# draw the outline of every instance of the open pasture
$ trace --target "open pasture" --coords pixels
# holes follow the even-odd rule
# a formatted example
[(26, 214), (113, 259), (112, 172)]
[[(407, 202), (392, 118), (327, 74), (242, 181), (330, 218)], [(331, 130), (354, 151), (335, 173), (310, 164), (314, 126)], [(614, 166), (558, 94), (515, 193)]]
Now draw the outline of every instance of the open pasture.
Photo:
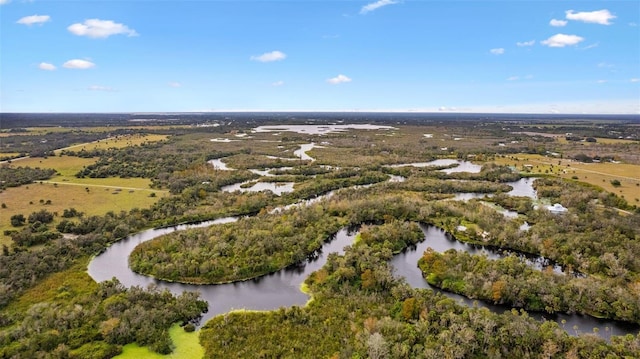
[[(499, 157), (492, 162), (513, 166), (522, 171), (529, 171), (535, 174), (552, 175), (559, 176), (566, 179), (571, 179), (597, 186), (607, 191), (623, 197), (632, 205), (640, 203), (640, 165), (607, 162), (599, 163), (584, 163), (571, 160), (528, 154), (517, 154)], [(621, 185), (616, 187), (610, 182), (618, 179)]]
[[(50, 212), (59, 214), (54, 219), (53, 227), (63, 218), (59, 217), (65, 209), (73, 208), (88, 215), (102, 215), (110, 211), (116, 212), (127, 211), (133, 208), (147, 208), (154, 204), (159, 198), (167, 194), (167, 191), (157, 191), (146, 188), (122, 187), (111, 185), (107, 185), (80, 183), (36, 183), (7, 189), (3, 192), (1, 201), (7, 207), (0, 209), (0, 243), (8, 245), (11, 241), (9, 236), (4, 235), (4, 230), (20, 229), (11, 226), (10, 217), (15, 214), (23, 214), (26, 218), (32, 213), (45, 209)], [(102, 180), (106, 183), (110, 180), (132, 181), (131, 180), (117, 179), (95, 179)], [(156, 197), (150, 197), (150, 193), (156, 193)], [(142, 179), (132, 179), (138, 181), (149, 181)]]
[(639, 142), (635, 140), (627, 139), (605, 138), (595, 138), (597, 142), (578, 141), (580, 142), (571, 141), (567, 141), (566, 137), (560, 137), (555, 139), (562, 144), (572, 143), (576, 143), (581, 144), (587, 146), (598, 144), (638, 144)]
[[(131, 135), (123, 135), (109, 138), (89, 143), (80, 144), (68, 147), (66, 149), (75, 151), (100, 149), (121, 148), (133, 146), (165, 140), (169, 137), (167, 135), (149, 134), (133, 134)], [(59, 154), (61, 150), (57, 150), (55, 154)]]
[(95, 163), (96, 159), (92, 158), (85, 158), (65, 156), (51, 156), (46, 158), (36, 157), (26, 157), (14, 160), (11, 162), (14, 167), (49, 168), (56, 169), (61, 177), (72, 177), (84, 167)]
[[(16, 229), (10, 225), (10, 217), (15, 214), (22, 214), (26, 217), (31, 213), (44, 209), (61, 214), (64, 209), (74, 208), (88, 215), (102, 215), (109, 211), (117, 212), (134, 208), (147, 208), (168, 192), (149, 189), (150, 180), (141, 178), (76, 178), (75, 174), (85, 166), (95, 163), (95, 159), (66, 156), (53, 156), (46, 158), (25, 158), (11, 162), (13, 166), (24, 166), (56, 169), (59, 174), (46, 181), (41, 181), (28, 185), (6, 189), (1, 196), (1, 201), (7, 207), (0, 209), (0, 243), (9, 244), (10, 238), (3, 234), (5, 230)], [(54, 226), (61, 218), (55, 217)], [(156, 197), (150, 197), (151, 193), (156, 193)], [(52, 204), (46, 204), (49, 199)]]

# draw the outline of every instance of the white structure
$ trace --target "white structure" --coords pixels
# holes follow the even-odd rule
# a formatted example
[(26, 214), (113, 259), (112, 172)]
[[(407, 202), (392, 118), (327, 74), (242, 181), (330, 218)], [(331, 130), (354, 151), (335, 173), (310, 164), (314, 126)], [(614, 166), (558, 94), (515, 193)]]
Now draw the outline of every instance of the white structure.
[(569, 210), (557, 202), (554, 204), (550, 206), (547, 206), (547, 208), (551, 213), (556, 214), (562, 214), (567, 212)]

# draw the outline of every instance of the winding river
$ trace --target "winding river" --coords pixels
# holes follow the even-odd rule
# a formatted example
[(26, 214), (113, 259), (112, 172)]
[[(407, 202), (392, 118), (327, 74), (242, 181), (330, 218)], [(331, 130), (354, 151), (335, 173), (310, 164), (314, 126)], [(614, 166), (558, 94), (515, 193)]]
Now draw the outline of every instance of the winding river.
[[(167, 289), (176, 295), (186, 291), (199, 291), (203, 300), (209, 301), (209, 311), (202, 316), (201, 325), (213, 317), (236, 309), (259, 310), (272, 310), (283, 306), (304, 305), (309, 297), (300, 291), (300, 286), (306, 277), (323, 266), (329, 253), (344, 254), (344, 247), (352, 243), (356, 233), (352, 232), (345, 228), (336, 233), (331, 240), (324, 244), (321, 250), (304, 264), (293, 266), (253, 280), (217, 285), (198, 285), (168, 282), (135, 273), (128, 268), (128, 256), (138, 244), (177, 230), (207, 226), (235, 221), (237, 218), (229, 217), (197, 224), (146, 230), (116, 243), (91, 261), (88, 270), (91, 277), (98, 282), (116, 277), (124, 286), (142, 286), (155, 285), (162, 289)], [(484, 307), (499, 313), (510, 309), (510, 307), (493, 305), (478, 301), (474, 301), (459, 295), (442, 291), (431, 287), (422, 276), (421, 272), (417, 266), (417, 261), (428, 246), (441, 253), (450, 249), (462, 250), (474, 254), (485, 254), (492, 258), (499, 258), (504, 253), (460, 242), (447, 235), (444, 231), (433, 226), (421, 225), (425, 239), (416, 246), (394, 256), (391, 262), (397, 277), (403, 277), (412, 286), (418, 288), (427, 288), (440, 292), (464, 305)], [(529, 313), (535, 319), (556, 321), (571, 334), (592, 333), (594, 328), (599, 328), (598, 335), (607, 339), (612, 335), (636, 334), (638, 329), (637, 325), (579, 315)]]
[[(344, 228), (337, 233), (308, 261), (253, 280), (217, 285), (198, 285), (168, 282), (135, 273), (128, 267), (128, 257), (137, 245), (174, 231), (208, 226), (236, 221), (234, 216), (211, 221), (165, 228), (145, 230), (115, 243), (91, 261), (88, 268), (89, 275), (98, 282), (116, 278), (126, 287), (155, 285), (161, 289), (167, 289), (176, 295), (186, 291), (196, 291), (201, 293), (201, 298), (209, 302), (209, 311), (202, 316), (201, 325), (211, 318), (237, 309), (258, 310), (272, 310), (284, 306), (303, 305), (309, 300), (308, 296), (300, 291), (300, 286), (309, 275), (323, 266), (329, 253), (343, 254), (345, 246), (352, 244), (356, 233)], [(418, 288), (427, 288), (438, 291), (464, 305), (484, 307), (499, 313), (510, 309), (510, 307), (492, 305), (479, 301), (474, 301), (462, 296), (432, 288), (424, 279), (417, 265), (417, 261), (428, 246), (440, 252), (452, 249), (465, 251), (472, 254), (485, 254), (491, 258), (498, 258), (509, 253), (460, 242), (436, 227), (421, 224), (425, 239), (416, 246), (394, 256), (391, 262), (397, 277), (403, 277), (412, 286)], [(599, 328), (598, 336), (608, 339), (611, 335), (638, 334), (638, 326), (628, 323), (597, 319), (589, 316), (557, 314), (552, 315), (532, 313), (530, 315), (540, 320), (554, 320), (570, 334), (592, 333), (595, 328)], [(535, 196), (535, 192), (531, 185), (533, 180), (524, 179), (513, 183), (515, 195)], [(542, 258), (530, 259), (530, 264), (537, 267), (547, 264)]]
[(298, 266), (293, 266), (253, 280), (216, 285), (198, 285), (168, 282), (135, 273), (128, 267), (128, 259), (129, 255), (137, 245), (174, 231), (207, 226), (236, 221), (236, 217), (228, 217), (212, 221), (203, 222), (198, 224), (146, 230), (115, 243), (104, 252), (93, 259), (88, 268), (89, 275), (98, 282), (104, 281), (116, 277), (123, 285), (130, 287), (135, 285), (144, 287), (153, 284), (162, 289), (167, 289), (175, 294), (180, 294), (184, 291), (199, 291), (203, 300), (209, 301), (209, 311), (202, 316), (201, 325), (214, 316), (238, 309), (259, 310), (272, 310), (283, 306), (304, 305), (310, 298), (300, 290), (300, 286), (309, 274), (321, 268), (325, 263), (329, 253), (344, 253), (343, 248), (353, 242), (355, 234), (344, 229), (335, 234), (332, 240), (324, 244), (321, 250), (313, 258)]
[[(473, 245), (458, 241), (444, 231), (436, 227), (428, 225), (420, 225), (426, 239), (414, 247), (408, 249), (392, 258), (391, 263), (394, 268), (396, 276), (405, 278), (408, 284), (415, 288), (427, 288), (441, 293), (464, 305), (488, 308), (494, 312), (501, 313), (512, 308), (507, 306), (494, 305), (481, 301), (477, 301), (430, 286), (423, 277), (421, 272), (417, 266), (418, 261), (429, 246), (439, 253), (451, 249), (468, 252), (475, 255), (484, 254), (493, 259), (501, 257), (504, 253), (486, 248), (482, 246)], [(530, 316), (540, 320), (554, 320), (571, 335), (586, 333), (594, 333), (594, 328), (598, 328), (598, 336), (608, 339), (613, 335), (638, 334), (640, 328), (635, 324), (596, 318), (590, 316), (575, 314), (552, 314), (528, 312)]]

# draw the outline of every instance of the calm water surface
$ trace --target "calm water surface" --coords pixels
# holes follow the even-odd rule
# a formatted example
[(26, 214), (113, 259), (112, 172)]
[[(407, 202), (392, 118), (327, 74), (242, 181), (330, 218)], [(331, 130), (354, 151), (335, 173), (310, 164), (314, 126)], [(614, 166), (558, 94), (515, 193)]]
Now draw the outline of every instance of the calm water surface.
[(209, 302), (209, 310), (204, 315), (201, 321), (201, 325), (214, 316), (238, 309), (261, 310), (269, 310), (296, 305), (301, 306), (307, 302), (310, 297), (300, 291), (300, 286), (308, 275), (322, 267), (326, 261), (328, 254), (333, 253), (343, 254), (345, 246), (352, 244), (355, 234), (345, 229), (340, 231), (313, 256), (306, 263), (281, 270), (275, 273), (251, 280), (226, 284), (214, 285), (197, 285), (169, 282), (156, 279), (135, 273), (128, 266), (128, 257), (132, 250), (139, 244), (175, 230), (183, 230), (189, 228), (204, 227), (221, 223), (234, 222), (236, 218), (230, 217), (194, 225), (188, 225), (159, 229), (151, 229), (134, 235), (116, 243), (91, 261), (88, 270), (91, 277), (98, 282), (104, 281), (115, 277), (123, 284), (128, 287), (137, 285), (144, 287), (153, 284), (162, 289), (167, 289), (176, 294), (180, 294), (184, 291), (193, 291), (200, 292), (202, 299)]
[[(429, 289), (440, 292), (461, 304), (469, 306), (485, 307), (497, 313), (511, 310), (511, 307), (494, 305), (480, 301), (475, 301), (460, 295), (442, 291), (429, 285), (422, 275), (417, 263), (426, 249), (430, 247), (439, 253), (451, 249), (465, 251), (472, 254), (484, 254), (493, 259), (498, 258), (509, 252), (493, 251), (482, 247), (459, 242), (442, 230), (433, 226), (421, 225), (425, 238), (423, 242), (393, 257), (391, 263), (394, 268), (396, 276), (404, 278), (412, 287)], [(579, 315), (530, 313), (529, 315), (539, 320), (546, 320), (555, 321), (571, 335), (583, 333), (593, 333), (595, 327), (599, 329), (598, 336), (608, 339), (613, 335), (638, 334), (639, 330), (638, 325), (610, 320), (599, 319), (588, 316)]]
[[(107, 250), (93, 259), (89, 265), (88, 271), (91, 277), (98, 282), (116, 277), (123, 284), (128, 287), (136, 285), (144, 287), (152, 284), (177, 294), (187, 291), (197, 291), (209, 304), (209, 311), (203, 315), (201, 325), (213, 317), (236, 309), (269, 310), (296, 305), (304, 305), (309, 297), (300, 291), (300, 286), (309, 274), (319, 269), (325, 264), (328, 254), (333, 253), (344, 254), (344, 246), (351, 245), (356, 234), (345, 228), (341, 230), (324, 244), (321, 250), (311, 256), (307, 262), (256, 279), (240, 282), (216, 285), (197, 285), (168, 282), (134, 273), (128, 266), (128, 257), (137, 245), (174, 231), (208, 226), (236, 221), (235, 216), (212, 221), (159, 229), (150, 229), (131, 236), (110, 246)], [(464, 305), (485, 307), (499, 313), (511, 308), (472, 300), (456, 294), (441, 291), (430, 286), (423, 277), (417, 265), (418, 260), (429, 246), (440, 253), (452, 249), (464, 251), (474, 255), (483, 254), (494, 260), (514, 252), (491, 249), (458, 241), (443, 231), (433, 226), (420, 225), (426, 239), (416, 246), (393, 257), (391, 262), (397, 276), (402, 277), (412, 286), (418, 288), (427, 288), (438, 291)], [(636, 325), (608, 320), (601, 320), (587, 316), (558, 314), (554, 315), (532, 313), (531, 316), (541, 320), (555, 320), (571, 334), (592, 333), (594, 328), (600, 329), (598, 335), (607, 339), (612, 335), (637, 334), (639, 329)], [(536, 193), (532, 186), (533, 179), (522, 179), (509, 184), (515, 188), (509, 193), (536, 198)], [(524, 259), (534, 267), (540, 269), (553, 264), (541, 257), (529, 256)], [(331, 194), (290, 206), (303, 206), (331, 196)], [(562, 272), (561, 267), (555, 266), (553, 271)]]
[(233, 192), (237, 191), (244, 192), (251, 192), (270, 191), (277, 195), (285, 193), (293, 192), (294, 188), (294, 182), (256, 182), (253, 186), (249, 187), (243, 187), (246, 183), (250, 183), (251, 181), (239, 183), (223, 186), (220, 190), (224, 192)]
[(383, 126), (367, 124), (348, 124), (344, 125), (289, 125), (267, 126), (261, 126), (254, 128), (253, 132), (294, 132), (302, 134), (322, 135), (330, 133), (343, 132), (353, 129), (358, 130), (390, 130), (395, 128), (388, 126)]
[[(168, 228), (147, 230), (117, 242), (91, 261), (88, 270), (91, 277), (99, 282), (115, 277), (128, 287), (136, 285), (145, 287), (152, 284), (177, 294), (187, 291), (196, 291), (201, 293), (201, 297), (209, 303), (209, 311), (203, 315), (201, 325), (213, 317), (236, 309), (269, 310), (296, 305), (304, 305), (309, 297), (300, 291), (300, 286), (308, 275), (319, 269), (325, 264), (328, 254), (333, 253), (344, 254), (344, 246), (351, 245), (356, 234), (345, 228), (341, 230), (305, 263), (278, 271), (278, 272), (248, 281), (216, 285), (197, 285), (168, 282), (137, 274), (128, 268), (128, 256), (137, 245), (172, 231), (232, 222), (238, 219), (231, 217), (212, 221), (205, 222), (195, 225), (184, 225)], [(394, 256), (391, 262), (397, 276), (402, 277), (413, 287), (438, 290), (429, 286), (417, 266), (417, 261), (429, 246), (440, 253), (450, 249), (463, 250), (473, 254), (483, 254), (493, 259), (501, 257), (505, 252), (492, 251), (482, 247), (459, 242), (436, 227), (421, 225), (426, 239), (415, 247)], [(599, 336), (606, 338), (615, 335), (638, 332), (637, 326), (624, 323), (578, 315), (545, 315), (534, 313), (530, 315), (540, 320), (555, 320), (571, 334), (592, 332), (594, 328), (599, 328)], [(511, 308), (474, 301), (454, 293), (441, 292), (446, 296), (455, 300), (464, 305), (485, 307), (499, 313)]]

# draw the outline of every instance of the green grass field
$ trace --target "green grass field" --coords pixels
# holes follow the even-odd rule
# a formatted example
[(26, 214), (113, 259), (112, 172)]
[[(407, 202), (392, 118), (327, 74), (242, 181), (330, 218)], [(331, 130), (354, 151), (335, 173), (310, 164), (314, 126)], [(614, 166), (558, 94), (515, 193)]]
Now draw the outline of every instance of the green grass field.
[(141, 347), (135, 343), (126, 345), (123, 348), (123, 353), (113, 358), (122, 359), (201, 359), (204, 355), (204, 350), (199, 341), (199, 332), (195, 331), (190, 333), (185, 332), (181, 326), (174, 324), (169, 331), (169, 333), (175, 347), (173, 352), (168, 355), (162, 355), (152, 352), (146, 347)]
[(53, 168), (57, 170), (58, 172), (67, 176), (72, 176), (85, 166), (95, 163), (96, 159), (92, 158), (84, 158), (64, 156), (63, 157), (57, 156), (52, 156), (47, 158), (35, 157), (34, 158), (26, 157), (12, 160), (11, 165), (15, 167), (28, 167)]
[[(150, 143), (165, 140), (169, 137), (167, 135), (147, 134), (136, 134), (132, 135), (126, 135), (115, 137), (111, 137), (103, 140), (71, 146), (66, 148), (70, 150), (79, 151), (83, 149), (87, 150), (98, 149), (121, 148), (139, 145), (146, 143)], [(56, 150), (55, 153), (59, 154), (61, 150)]]

